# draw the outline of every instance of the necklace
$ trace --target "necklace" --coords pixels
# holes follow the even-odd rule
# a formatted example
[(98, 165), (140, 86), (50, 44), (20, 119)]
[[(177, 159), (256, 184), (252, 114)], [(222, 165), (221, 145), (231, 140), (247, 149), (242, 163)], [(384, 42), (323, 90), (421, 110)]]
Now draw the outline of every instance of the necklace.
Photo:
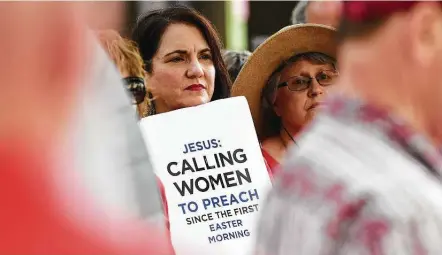
[[(285, 127), (286, 126), (282, 126), (284, 130), (296, 146), (298, 146), (298, 145), (294, 139), (293, 137), (288, 131)], [(287, 149), (287, 145), (283, 138), (281, 136), (281, 139), (285, 148)]]

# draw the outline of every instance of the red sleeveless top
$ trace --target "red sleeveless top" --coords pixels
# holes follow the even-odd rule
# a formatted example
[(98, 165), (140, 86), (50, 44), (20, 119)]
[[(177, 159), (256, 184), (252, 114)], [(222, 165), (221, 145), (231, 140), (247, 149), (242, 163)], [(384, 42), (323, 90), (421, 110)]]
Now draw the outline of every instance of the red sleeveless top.
[(271, 156), (268, 152), (261, 148), (262, 154), (264, 158), (265, 164), (266, 162), (267, 169), (271, 178), (272, 178), (275, 173), (277, 168), (279, 167), (279, 162)]

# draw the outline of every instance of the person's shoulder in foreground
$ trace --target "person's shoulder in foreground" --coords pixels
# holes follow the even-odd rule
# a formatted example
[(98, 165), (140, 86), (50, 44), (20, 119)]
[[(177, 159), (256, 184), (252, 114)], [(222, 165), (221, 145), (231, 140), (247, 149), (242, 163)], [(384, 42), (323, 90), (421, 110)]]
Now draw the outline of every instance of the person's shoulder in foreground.
[(274, 189), (269, 195), (261, 218), (256, 254), (296, 254), (301, 255), (334, 254), (442, 254), (442, 247), (439, 242), (442, 237), (442, 186), (440, 182), (441, 156), (424, 138), (410, 129), (397, 118), (361, 102), (340, 97), (329, 98), (328, 109), (324, 114), (319, 115), (309, 130), (299, 139), (300, 146), (295, 148), (289, 153), (281, 173), (275, 177)]

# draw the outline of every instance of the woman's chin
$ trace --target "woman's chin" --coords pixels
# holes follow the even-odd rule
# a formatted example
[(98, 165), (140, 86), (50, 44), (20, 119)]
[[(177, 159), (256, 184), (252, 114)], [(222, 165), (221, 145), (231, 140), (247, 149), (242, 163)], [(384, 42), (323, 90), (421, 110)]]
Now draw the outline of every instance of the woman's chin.
[(182, 103), (180, 108), (183, 108), (192, 107), (204, 104), (210, 102), (210, 100), (206, 97), (197, 97), (199, 98), (194, 98), (190, 100), (186, 100), (186, 101)]
[(315, 117), (317, 113), (317, 110), (312, 110), (308, 111), (308, 112), (305, 117), (305, 125), (309, 124)]

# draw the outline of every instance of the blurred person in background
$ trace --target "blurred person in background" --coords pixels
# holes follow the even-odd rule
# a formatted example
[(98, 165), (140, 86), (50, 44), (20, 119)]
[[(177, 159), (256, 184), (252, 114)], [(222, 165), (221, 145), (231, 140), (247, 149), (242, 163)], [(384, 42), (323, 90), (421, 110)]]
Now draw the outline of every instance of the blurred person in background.
[(278, 167), (288, 148), (296, 143), (296, 137), (313, 118), (320, 107), (328, 90), (336, 81), (338, 74), (335, 58), (335, 30), (330, 27), (320, 25), (307, 24), (289, 26), (281, 30), (269, 38), (254, 51), (238, 76), (232, 89), (232, 96), (245, 96), (248, 100), (258, 137), (262, 145), (262, 152), (271, 174)]
[(160, 196), (148, 153), (137, 122), (138, 119), (119, 73), (114, 63), (110, 60), (94, 35), (90, 32), (94, 55), (89, 74), (84, 81), (85, 86), (80, 87), (77, 94), (72, 96), (76, 98), (76, 110), (71, 118), (68, 145), (73, 147), (74, 152), (70, 156), (83, 176), (83, 180), (96, 198), (110, 209), (122, 208), (144, 219), (161, 218), (163, 214)]
[(136, 106), (138, 114), (140, 118), (146, 117), (148, 112), (148, 104), (150, 104), (146, 91), (144, 64), (139, 52), (137, 45), (132, 41), (122, 37), (116, 30), (104, 30), (96, 32), (102, 46), (105, 50), (118, 69), (123, 79), (126, 89), (132, 98), (132, 104)]
[(303, 0), (299, 1), (293, 10), (291, 20), (291, 24), (299, 24), (310, 23), (328, 25), (328, 26), (337, 27), (339, 24), (342, 6), (342, 1), (313, 1)]
[(223, 53), (223, 59), (226, 65), (231, 80), (233, 83), (236, 79), (243, 66), (251, 54), (251, 52), (244, 50), (245, 51), (224, 50)]
[(310, 128), (299, 139), (303, 145), (289, 152), (288, 159), (278, 177), (263, 209), (256, 254), (297, 254), (301, 255), (332, 254), (399, 254), (403, 255), (420, 254), (437, 255), (442, 254), (442, 178), (442, 157), (437, 148), (442, 143), (442, 82), (434, 78), (442, 69), (442, 2), (396, 1), (387, 2), (369, 1), (345, 1), (343, 11), (343, 17), (338, 34), (341, 41), (338, 57), (341, 71), (338, 94), (329, 97), (324, 112), (316, 117)]
[[(0, 202), (2, 206), (0, 213), (0, 240), (0, 254), (171, 254), (170, 243), (158, 231), (133, 218), (129, 208), (108, 207), (99, 202), (89, 188), (81, 174), (87, 169), (88, 162), (78, 162), (78, 148), (72, 143), (88, 140), (82, 132), (73, 132), (75, 123), (84, 125), (95, 123), (90, 118), (86, 124), (73, 121), (87, 117), (78, 112), (82, 102), (90, 103), (87, 98), (78, 98), (85, 90), (92, 92), (94, 87), (107, 88), (110, 84), (97, 84), (98, 78), (105, 83), (115, 81), (107, 68), (112, 66), (93, 38), (84, 21), (88, 14), (93, 14), (87, 6), (80, 3), (36, 3), (13, 2), (0, 4), (0, 34), (4, 35), (0, 43), (0, 80), (2, 84), (0, 96), (0, 169)], [(95, 116), (98, 123), (111, 124), (105, 117)], [(121, 106), (118, 95), (114, 100), (117, 106)], [(109, 90), (101, 90), (105, 96), (110, 96)], [(114, 184), (112, 189), (121, 191), (120, 186)], [(23, 66), (30, 69), (23, 75)], [(97, 101), (103, 95), (94, 94)], [(90, 151), (96, 156), (100, 151)], [(113, 174), (111, 169), (105, 168), (108, 173)], [(95, 104), (89, 104), (88, 108), (93, 108)], [(112, 158), (106, 158), (111, 163)]]
[(221, 55), (221, 41), (214, 27), (206, 18), (196, 11), (187, 7), (176, 6), (153, 11), (139, 19), (133, 31), (133, 39), (138, 45), (146, 67), (147, 74), (146, 78), (153, 100), (149, 115), (163, 113), (182, 108), (200, 105), (212, 101), (229, 97), (230, 79)]

